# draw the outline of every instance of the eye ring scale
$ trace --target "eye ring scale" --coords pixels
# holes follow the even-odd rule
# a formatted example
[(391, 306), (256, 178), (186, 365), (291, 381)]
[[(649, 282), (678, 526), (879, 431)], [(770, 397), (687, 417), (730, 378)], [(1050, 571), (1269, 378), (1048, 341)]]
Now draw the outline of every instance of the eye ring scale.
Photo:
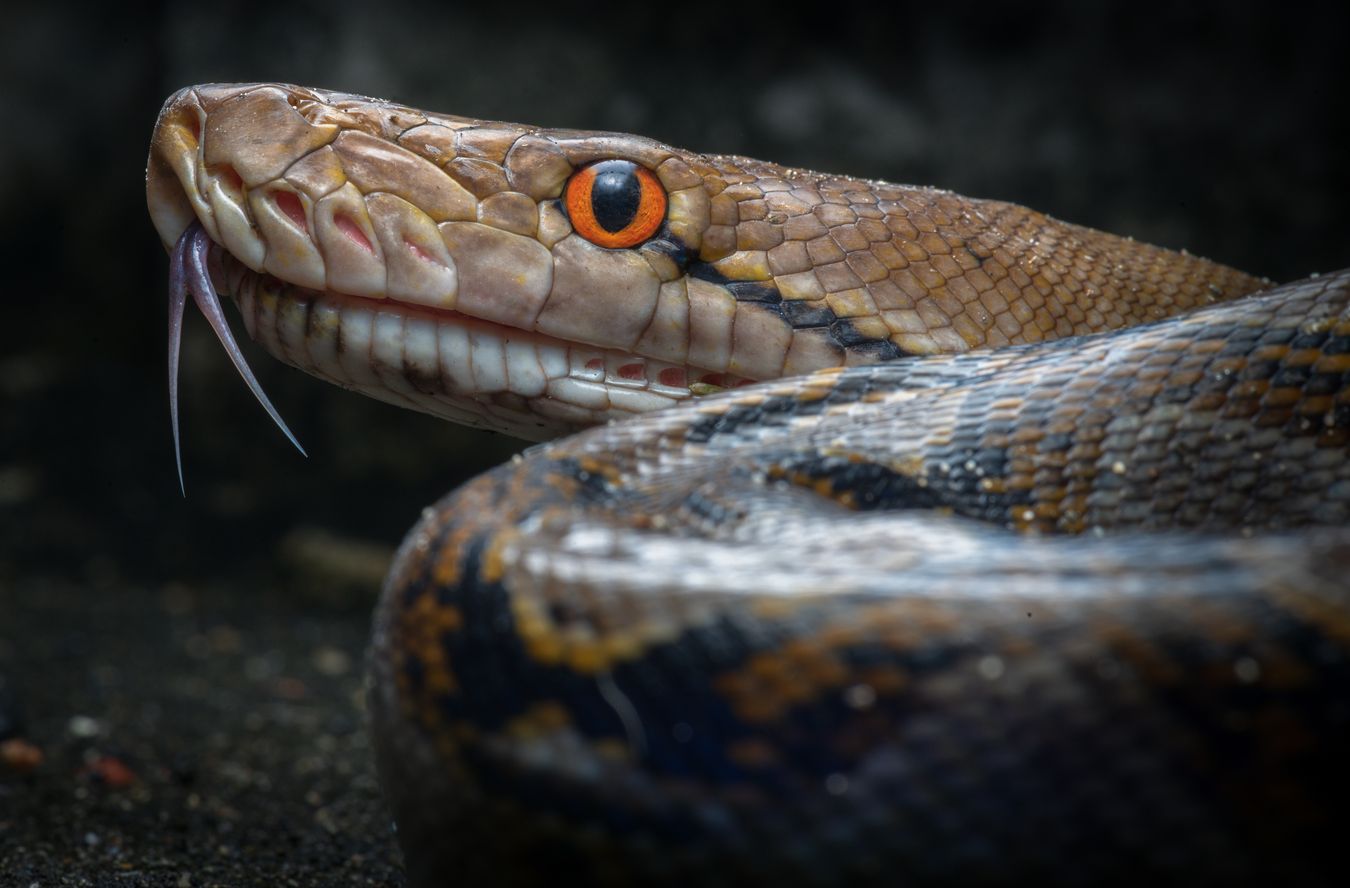
[(589, 164), (573, 174), (565, 189), (564, 202), (573, 228), (583, 237), (601, 247), (620, 249), (636, 246), (649, 239), (658, 231), (666, 216), (667, 198), (665, 190), (655, 175), (648, 169), (628, 160), (610, 159)]

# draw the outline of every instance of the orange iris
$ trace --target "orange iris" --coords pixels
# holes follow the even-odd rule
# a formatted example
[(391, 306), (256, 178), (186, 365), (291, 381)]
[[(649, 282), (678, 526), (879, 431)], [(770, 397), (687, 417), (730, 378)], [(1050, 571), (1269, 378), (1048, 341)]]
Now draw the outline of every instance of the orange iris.
[(627, 160), (605, 160), (584, 167), (572, 176), (566, 187), (564, 201), (573, 228), (586, 239), (600, 246), (610, 248), (625, 248), (638, 245), (654, 235), (664, 220), (667, 208), (667, 196), (657, 177), (649, 170)]

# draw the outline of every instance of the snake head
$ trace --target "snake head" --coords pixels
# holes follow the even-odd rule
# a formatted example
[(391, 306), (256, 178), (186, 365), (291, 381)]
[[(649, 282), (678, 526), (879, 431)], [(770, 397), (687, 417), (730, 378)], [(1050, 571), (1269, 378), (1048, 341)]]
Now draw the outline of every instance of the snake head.
[(811, 173), (738, 157), (700, 155), (637, 136), (536, 127), (436, 114), (381, 100), (280, 84), (238, 84), (189, 87), (169, 98), (155, 126), (147, 172), (147, 199), (157, 232), (168, 247), (199, 224), (206, 273), (196, 291), (212, 285), (236, 301), (250, 334), (281, 360), (350, 389), (465, 423), (535, 439), (668, 406), (729, 386), (908, 355), (950, 352), (1108, 329), (1255, 289), (1260, 282), (1206, 261), (1059, 222), (1013, 204), (974, 200), (944, 191)]
[(714, 191), (726, 188), (724, 170), (696, 156), (642, 137), (530, 127), (426, 113), (380, 100), (277, 84), (197, 85), (169, 98), (155, 126), (147, 172), (147, 202), (161, 241), (172, 248), (195, 223), (204, 231), (216, 287), (237, 302), (250, 334), (279, 359), (349, 388), (465, 423), (539, 439), (625, 415), (666, 407), (705, 391), (841, 363), (844, 351), (817, 336), (792, 347), (792, 325), (770, 307), (778, 296), (718, 261), (738, 262), (732, 227), (712, 224)]

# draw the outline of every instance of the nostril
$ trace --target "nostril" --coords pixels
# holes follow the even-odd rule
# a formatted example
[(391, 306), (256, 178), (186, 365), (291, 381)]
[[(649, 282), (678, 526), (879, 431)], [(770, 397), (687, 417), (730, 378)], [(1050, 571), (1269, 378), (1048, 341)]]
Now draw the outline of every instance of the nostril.
[(299, 198), (295, 193), (286, 191), (275, 191), (272, 195), (274, 202), (279, 210), (291, 220), (303, 233), (308, 234), (308, 229), (306, 217), (303, 206)]
[(352, 241), (374, 255), (374, 249), (370, 241), (355, 221), (345, 214), (337, 213), (334, 218), (335, 225)]

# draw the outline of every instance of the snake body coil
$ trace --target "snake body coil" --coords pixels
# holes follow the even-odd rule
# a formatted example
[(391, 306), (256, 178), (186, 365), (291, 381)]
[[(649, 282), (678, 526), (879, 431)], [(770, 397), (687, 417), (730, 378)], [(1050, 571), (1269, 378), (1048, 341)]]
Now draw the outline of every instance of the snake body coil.
[(236, 299), (252, 334), (281, 359), (335, 382), (438, 414), (533, 436), (644, 412), (534, 451), (471, 482), (428, 510), (404, 543), (376, 614), (371, 696), (381, 773), (415, 884), (538, 884), (564, 871), (588, 884), (912, 884), (948, 882), (1334, 881), (1350, 726), (1350, 272), (1275, 287), (1206, 261), (1053, 221), (1021, 207), (681, 151), (634, 137), (543, 130), (432, 115), (372, 100), (276, 85), (194, 87), (169, 99), (155, 132), (148, 183), (152, 215), (191, 292), (209, 308), (217, 286)]

